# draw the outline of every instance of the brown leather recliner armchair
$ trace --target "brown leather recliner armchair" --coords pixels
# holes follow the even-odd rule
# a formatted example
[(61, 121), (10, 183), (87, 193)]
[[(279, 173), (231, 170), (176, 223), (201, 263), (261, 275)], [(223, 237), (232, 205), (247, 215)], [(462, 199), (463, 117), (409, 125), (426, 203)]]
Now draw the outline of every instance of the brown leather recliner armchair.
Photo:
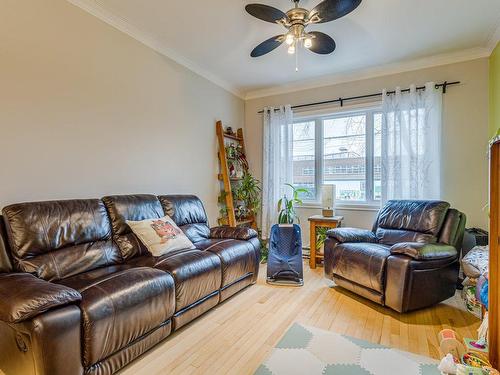
[(459, 271), (459, 252), (463, 238), (466, 219), (464, 214), (450, 207), (449, 203), (441, 201), (392, 200), (388, 202), (380, 211), (371, 231), (351, 228), (339, 228), (328, 231), (328, 237), (325, 244), (325, 253), (324, 266), (325, 276), (340, 286), (379, 304), (387, 306), (401, 313), (430, 306), (440, 302), (454, 295)]
[[(15, 204), (4, 208), (0, 217), (0, 368), (6, 375), (15, 374), (57, 375), (112, 374), (189, 322), (256, 281), (259, 268), (260, 246), (256, 231), (249, 228), (209, 227), (203, 204), (194, 196), (123, 195), (104, 198)], [(197, 248), (176, 251), (157, 257), (152, 257), (126, 224), (126, 220), (140, 220), (165, 216), (169, 215), (191, 240)]]

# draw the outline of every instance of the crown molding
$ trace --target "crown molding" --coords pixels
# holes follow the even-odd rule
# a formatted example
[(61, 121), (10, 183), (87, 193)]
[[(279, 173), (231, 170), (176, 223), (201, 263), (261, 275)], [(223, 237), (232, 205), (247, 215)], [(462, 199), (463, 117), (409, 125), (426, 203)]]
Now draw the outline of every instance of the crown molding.
[(500, 41), (500, 17), (496, 26), (492, 31), (488, 39), (487, 46), (490, 50), (492, 52)]
[(103, 7), (98, 0), (67, 0), (67, 1), (154, 50), (227, 91), (242, 99), (247, 100), (311, 89), (343, 83), (356, 81), (417, 70), (467, 61), (482, 58), (489, 57), (500, 40), (500, 20), (487, 39), (485, 47), (477, 47), (449, 53), (435, 55), (419, 59), (388, 64), (359, 70), (355, 70), (322, 76), (307, 80), (303, 80), (252, 91), (244, 91), (220, 77), (208, 71), (189, 59), (171, 49), (158, 39), (138, 28), (122, 17), (116, 15)]
[(255, 99), (270, 96), (277, 95), (338, 84), (357, 81), (406, 72), (467, 61), (491, 56), (491, 49), (486, 47), (477, 47), (469, 49), (444, 54), (440, 54), (424, 58), (378, 66), (365, 69), (349, 71), (307, 80), (303, 80), (259, 90), (247, 92), (245, 96), (245, 100)]
[(97, 0), (66, 0), (70, 3), (89, 13), (104, 22), (115, 28), (170, 59), (227, 91), (244, 100), (244, 93), (235, 86), (201, 67), (197, 64), (174, 51), (156, 38), (131, 24), (125, 19), (114, 14), (99, 4)]

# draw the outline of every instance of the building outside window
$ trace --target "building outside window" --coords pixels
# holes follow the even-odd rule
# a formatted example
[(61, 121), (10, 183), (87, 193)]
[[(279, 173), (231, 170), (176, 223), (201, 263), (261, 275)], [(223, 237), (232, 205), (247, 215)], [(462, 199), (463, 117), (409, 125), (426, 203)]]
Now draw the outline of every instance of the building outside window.
[(299, 187), (305, 187), (310, 190), (310, 195), (302, 195), (303, 201), (312, 203), (320, 201), (320, 184), (336, 184), (336, 200), (342, 204), (378, 204), (381, 198), (381, 138), (382, 116), (379, 109), (360, 110), (313, 117), (298, 118), (294, 119), (292, 144), (293, 164), (293, 185)]
[(309, 176), (314, 175), (314, 168), (310, 167), (307, 167), (303, 169), (302, 174), (305, 176)]

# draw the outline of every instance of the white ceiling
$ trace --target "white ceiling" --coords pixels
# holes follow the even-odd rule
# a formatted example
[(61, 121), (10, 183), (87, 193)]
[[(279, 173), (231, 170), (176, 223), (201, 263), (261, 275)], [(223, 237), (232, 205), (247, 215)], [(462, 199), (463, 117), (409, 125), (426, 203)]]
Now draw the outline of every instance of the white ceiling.
[[(275, 89), (298, 87), (323, 82), (346, 75), (353, 77), (374, 72), (382, 66), (401, 67), (410, 62), (421, 61), (422, 65), (483, 56), (490, 52), (493, 39), (498, 37), (500, 21), (500, 0), (364, 0), (355, 11), (343, 18), (325, 24), (309, 26), (308, 30), (322, 31), (332, 36), (338, 44), (334, 54), (324, 56), (301, 50), (299, 57), (299, 73), (295, 72), (295, 58), (287, 53), (284, 45), (267, 55), (254, 59), (249, 56), (251, 50), (262, 41), (270, 37), (285, 32), (283, 27), (255, 19), (245, 12), (244, 6), (254, 1), (274, 6), (285, 11), (293, 6), (291, 0), (180, 0), (68, 0), (109, 23), (240, 96), (253, 97), (270, 93)], [(320, 0), (301, 0), (301, 6), (309, 9), (315, 6)]]

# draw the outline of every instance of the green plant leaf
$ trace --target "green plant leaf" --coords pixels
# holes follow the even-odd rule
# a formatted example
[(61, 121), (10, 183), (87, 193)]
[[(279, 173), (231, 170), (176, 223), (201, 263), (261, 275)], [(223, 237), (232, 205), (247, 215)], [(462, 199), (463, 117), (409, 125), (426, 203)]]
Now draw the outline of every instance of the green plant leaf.
[(295, 189), (297, 192), (302, 193), (310, 193), (310, 191), (308, 189), (304, 188), (299, 188)]
[(299, 196), (300, 193), (309, 194), (309, 190), (305, 188), (296, 188), (292, 185), (288, 183), (284, 184), (292, 189), (292, 199), (288, 198), (286, 193), (278, 202), (278, 207), (279, 215), (278, 219), (280, 223), (284, 223), (293, 224), (295, 219), (300, 222), (299, 218), (295, 210), (295, 205), (299, 205), (304, 204), (302, 200)]

